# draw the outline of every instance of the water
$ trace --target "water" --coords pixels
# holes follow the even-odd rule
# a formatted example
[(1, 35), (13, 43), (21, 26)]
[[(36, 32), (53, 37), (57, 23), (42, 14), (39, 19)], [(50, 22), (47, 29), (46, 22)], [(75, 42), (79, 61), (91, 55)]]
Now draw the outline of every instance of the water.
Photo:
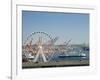
[(89, 60), (89, 56), (88, 58), (86, 57), (74, 57), (70, 56), (72, 57), (62, 57), (64, 58), (56, 57), (51, 59), (51, 61), (62, 61), (75, 60)]
[(60, 57), (60, 55), (58, 52), (59, 55), (56, 55), (57, 53), (51, 58), (51, 61), (62, 61), (75, 60), (89, 60), (89, 51), (87, 51), (85, 52), (86, 56), (80, 56), (82, 57), (78, 56), (66, 56)]

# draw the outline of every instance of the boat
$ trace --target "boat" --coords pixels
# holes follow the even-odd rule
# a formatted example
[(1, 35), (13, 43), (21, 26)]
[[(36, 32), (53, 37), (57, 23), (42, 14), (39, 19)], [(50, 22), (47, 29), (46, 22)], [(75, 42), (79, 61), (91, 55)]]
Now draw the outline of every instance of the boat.
[(59, 58), (72, 57), (86, 57), (86, 54), (85, 53), (81, 53), (71, 52), (70, 53), (66, 53), (62, 55), (59, 55)]

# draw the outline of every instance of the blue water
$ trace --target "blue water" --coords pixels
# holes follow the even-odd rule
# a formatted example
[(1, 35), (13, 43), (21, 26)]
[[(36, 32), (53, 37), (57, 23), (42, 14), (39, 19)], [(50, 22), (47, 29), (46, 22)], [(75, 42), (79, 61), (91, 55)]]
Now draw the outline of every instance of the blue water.
[(68, 57), (70, 56), (60, 57), (58, 57), (60, 56), (55, 54), (51, 59), (51, 61), (62, 61), (75, 60), (89, 60), (89, 52), (84, 53), (87, 55), (85, 57), (81, 57), (77, 56), (79, 57), (72, 56)]
[(65, 58), (55, 57), (57, 58), (52, 58), (51, 61), (62, 61), (75, 60), (89, 60), (89, 58), (85, 57), (63, 57)]

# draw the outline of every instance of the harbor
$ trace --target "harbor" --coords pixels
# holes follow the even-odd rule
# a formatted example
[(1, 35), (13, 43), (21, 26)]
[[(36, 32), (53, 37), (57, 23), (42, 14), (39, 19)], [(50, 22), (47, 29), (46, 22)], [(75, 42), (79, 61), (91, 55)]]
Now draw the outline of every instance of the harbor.
[[(77, 44), (79, 45), (74, 44), (70, 44), (71, 40), (70, 38), (66, 43), (64, 41), (64, 44), (55, 44), (55, 43), (58, 39), (57, 37), (53, 38), (48, 34), (44, 32), (35, 32), (31, 34), (31, 37), (28, 37), (26, 42), (23, 44), (22, 49), (22, 67), (23, 69), (30, 68), (39, 68), (54, 67), (63, 67), (67, 66), (65, 67), (72, 66), (89, 66), (89, 46), (84, 44), (85, 45), (81, 44)], [(36, 37), (34, 38), (35, 35), (37, 35), (37, 38), (37, 39), (36, 38)], [(36, 42), (35, 42), (36, 39), (38, 41)], [(49, 39), (46, 39), (47, 37)], [(45, 36), (46, 38), (44, 38)], [(45, 41), (46, 40), (48, 41)]]
[(68, 13), (58, 12), (60, 13), (49, 12), (27, 11), (22, 11), (22, 16), (23, 14), (22, 20), (23, 24), (22, 22), (23, 29), (22, 27), (22, 48), (21, 52), (22, 58), (22, 69), (33, 68), (43, 68), (58, 67), (83, 66), (88, 66), (90, 65), (89, 60), (90, 62), (90, 54), (89, 30), (89, 16), (88, 14), (72, 13)]

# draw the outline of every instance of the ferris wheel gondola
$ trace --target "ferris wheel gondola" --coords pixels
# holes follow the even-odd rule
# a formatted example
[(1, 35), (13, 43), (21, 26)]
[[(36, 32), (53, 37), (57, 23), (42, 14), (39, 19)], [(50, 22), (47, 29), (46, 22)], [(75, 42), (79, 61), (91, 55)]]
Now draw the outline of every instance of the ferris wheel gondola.
[[(24, 49), (25, 51), (26, 49), (26, 53), (30, 55), (30, 54), (33, 55), (34, 55), (33, 61), (35, 62), (39, 61), (40, 63), (41, 61), (46, 62), (50, 61), (51, 58), (54, 53), (54, 43), (52, 43), (52, 39), (53, 40), (51, 36), (44, 32), (34, 32), (30, 34), (27, 38), (23, 45), (25, 46)], [(49, 40), (49, 44), (48, 42)]]

